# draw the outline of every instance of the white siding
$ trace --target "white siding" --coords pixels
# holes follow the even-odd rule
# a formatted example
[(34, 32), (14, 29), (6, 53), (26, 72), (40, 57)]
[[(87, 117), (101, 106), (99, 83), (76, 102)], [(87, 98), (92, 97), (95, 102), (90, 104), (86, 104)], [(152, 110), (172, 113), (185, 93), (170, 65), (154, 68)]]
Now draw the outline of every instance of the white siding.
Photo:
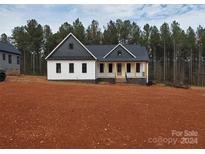
[[(80, 61), (82, 60), (77, 61), (61, 60), (48, 60), (47, 63), (47, 74), (48, 80), (95, 80), (95, 61)], [(61, 73), (56, 73), (56, 63), (61, 63)], [(69, 73), (69, 63), (74, 63), (74, 73)], [(87, 65), (87, 73), (82, 73), (82, 63), (86, 63)]]
[(102, 73), (100, 73), (100, 62), (99, 62), (97, 63), (96, 64), (96, 78), (115, 78), (115, 72), (114, 74), (115, 68), (114, 63), (112, 63), (113, 65), (112, 73), (107, 72), (109, 71), (108, 68), (109, 70), (108, 64), (110, 63), (105, 63), (101, 62), (104, 64), (104, 72)]
[(140, 72), (137, 72), (136, 74), (137, 78), (143, 78), (143, 72), (145, 72), (146, 63), (140, 63)]
[(136, 63), (131, 63), (131, 72), (129, 73), (127, 73), (127, 78), (136, 78)]

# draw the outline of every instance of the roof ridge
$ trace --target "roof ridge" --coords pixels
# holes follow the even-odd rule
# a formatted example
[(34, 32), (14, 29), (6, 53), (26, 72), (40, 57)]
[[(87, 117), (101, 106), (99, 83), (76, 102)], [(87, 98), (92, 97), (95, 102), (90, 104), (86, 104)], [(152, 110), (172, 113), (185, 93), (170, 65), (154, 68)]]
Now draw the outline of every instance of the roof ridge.
[[(84, 46), (87, 46), (91, 45), (89, 46), (96, 45), (97, 47), (97, 45), (101, 46), (99, 45), (114, 45), (115, 46), (119, 44), (87, 44)], [(142, 45), (136, 44), (127, 44), (125, 45), (121, 44), (124, 46), (134, 45), (136, 46), (140, 46)]]
[(9, 42), (4, 42), (0, 41), (0, 51), (3, 52), (7, 52), (16, 54), (20, 54), (19, 50), (11, 43)]

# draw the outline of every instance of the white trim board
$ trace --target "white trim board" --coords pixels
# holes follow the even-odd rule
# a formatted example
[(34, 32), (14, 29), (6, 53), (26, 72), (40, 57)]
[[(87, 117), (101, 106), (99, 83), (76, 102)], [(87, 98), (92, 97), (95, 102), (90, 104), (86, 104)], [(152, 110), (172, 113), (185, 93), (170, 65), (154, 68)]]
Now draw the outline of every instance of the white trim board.
[(130, 52), (132, 51), (130, 51), (126, 48), (120, 43), (117, 45), (102, 58), (105, 58), (110, 54), (119, 46), (120, 46), (124, 49), (132, 56), (135, 58), (137, 57), (135, 55)]
[(45, 59), (46, 60), (55, 52), (57, 48), (65, 42), (69, 36), (71, 36), (85, 49), (86, 49), (87, 52), (96, 60), (97, 59), (84, 45), (71, 33), (70, 33), (57, 45)]

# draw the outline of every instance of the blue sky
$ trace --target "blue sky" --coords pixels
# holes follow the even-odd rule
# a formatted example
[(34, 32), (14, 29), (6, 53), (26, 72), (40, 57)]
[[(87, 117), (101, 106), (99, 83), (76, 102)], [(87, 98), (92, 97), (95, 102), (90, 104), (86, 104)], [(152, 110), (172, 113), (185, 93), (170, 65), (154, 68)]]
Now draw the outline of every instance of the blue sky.
[(177, 20), (180, 24), (183, 29), (187, 29), (189, 25), (196, 29), (200, 25), (205, 26), (205, 5), (179, 5), (181, 4), (173, 5), (140, 5), (136, 4), (124, 5), (84, 5), (86, 4), (78, 5), (71, 5), (67, 4), (63, 5), (33, 5), (0, 5), (0, 34), (3, 33), (10, 35), (12, 30), (15, 26), (25, 25), (27, 20), (34, 18), (41, 24), (43, 25), (47, 24), (51, 26), (53, 32), (57, 31), (59, 26), (66, 21), (72, 24), (73, 21), (78, 18), (82, 21), (86, 28), (91, 22), (94, 19), (98, 21), (102, 30), (109, 20), (115, 20), (119, 18), (123, 20), (128, 19), (137, 23), (141, 28), (144, 24), (148, 23), (151, 25), (155, 25), (159, 27), (164, 21), (170, 23), (174, 20)]

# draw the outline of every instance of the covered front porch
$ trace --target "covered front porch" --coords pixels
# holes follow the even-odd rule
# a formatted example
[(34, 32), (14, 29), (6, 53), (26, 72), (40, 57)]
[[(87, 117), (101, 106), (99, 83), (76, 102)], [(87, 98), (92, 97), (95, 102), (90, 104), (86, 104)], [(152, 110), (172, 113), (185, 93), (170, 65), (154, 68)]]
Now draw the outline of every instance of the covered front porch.
[(96, 78), (106, 78), (123, 79), (146, 79), (146, 82), (148, 82), (148, 62), (97, 62), (96, 65)]

